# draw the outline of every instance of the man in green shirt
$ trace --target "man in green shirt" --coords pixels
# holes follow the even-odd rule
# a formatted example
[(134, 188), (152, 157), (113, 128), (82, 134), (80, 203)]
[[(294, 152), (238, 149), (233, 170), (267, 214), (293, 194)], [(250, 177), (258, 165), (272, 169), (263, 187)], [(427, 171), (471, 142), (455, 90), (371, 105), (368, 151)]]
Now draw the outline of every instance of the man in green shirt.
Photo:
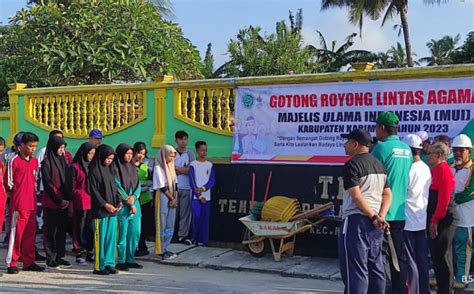
[[(399, 123), (399, 119), (395, 113), (391, 112), (384, 112), (378, 116), (376, 124), (376, 135), (378, 142), (372, 150), (372, 155), (382, 162), (387, 172), (388, 178), (388, 182), (391, 188), (393, 197), (392, 204), (386, 216), (386, 220), (390, 223), (390, 229), (399, 265), (399, 271), (396, 270), (393, 264), (394, 257), (390, 256), (390, 252), (385, 248), (383, 251), (384, 255), (386, 282), (386, 293), (408, 293), (407, 283), (407, 259), (404, 247), (404, 239), (403, 234), (405, 223), (405, 206), (410, 170), (413, 160), (412, 152), (409, 146), (400, 140), (397, 131)], [(385, 247), (388, 243), (384, 242)]]

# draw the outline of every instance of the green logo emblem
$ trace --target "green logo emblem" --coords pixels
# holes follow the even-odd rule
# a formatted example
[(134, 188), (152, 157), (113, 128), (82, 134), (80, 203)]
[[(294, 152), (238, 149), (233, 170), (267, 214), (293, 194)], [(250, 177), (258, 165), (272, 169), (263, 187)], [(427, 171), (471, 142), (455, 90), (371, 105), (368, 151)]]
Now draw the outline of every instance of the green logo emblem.
[(251, 108), (253, 106), (254, 102), (254, 97), (250, 95), (246, 94), (248, 95), (245, 95), (242, 99), (242, 100), (244, 107), (249, 108)]

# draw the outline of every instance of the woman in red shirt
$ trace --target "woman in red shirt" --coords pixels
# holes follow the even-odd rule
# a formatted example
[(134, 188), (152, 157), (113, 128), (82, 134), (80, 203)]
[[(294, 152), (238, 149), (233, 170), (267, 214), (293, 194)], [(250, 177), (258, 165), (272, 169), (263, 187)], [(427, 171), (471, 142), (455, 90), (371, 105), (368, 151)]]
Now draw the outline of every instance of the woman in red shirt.
[(74, 212), (73, 213), (74, 226), (73, 231), (73, 243), (77, 244), (81, 247), (76, 254), (76, 263), (82, 265), (86, 265), (86, 261), (92, 261), (93, 240), (94, 237), (91, 220), (88, 213), (91, 207), (91, 197), (87, 190), (87, 182), (88, 166), (95, 154), (96, 149), (92, 143), (87, 142), (82, 144), (76, 153), (70, 168), (71, 174), (69, 178), (72, 195)]
[(440, 141), (430, 146), (428, 159), (431, 166), (432, 182), (430, 187), (430, 191), (427, 212), (428, 216), (427, 219), (428, 223), (427, 230), (429, 233), (429, 243), (433, 265), (437, 282), (438, 293), (450, 293), (454, 282), (454, 276), (452, 256), (452, 241), (456, 230), (457, 216), (454, 199), (455, 177), (450, 167), (446, 161), (447, 156), (450, 152), (449, 147)]

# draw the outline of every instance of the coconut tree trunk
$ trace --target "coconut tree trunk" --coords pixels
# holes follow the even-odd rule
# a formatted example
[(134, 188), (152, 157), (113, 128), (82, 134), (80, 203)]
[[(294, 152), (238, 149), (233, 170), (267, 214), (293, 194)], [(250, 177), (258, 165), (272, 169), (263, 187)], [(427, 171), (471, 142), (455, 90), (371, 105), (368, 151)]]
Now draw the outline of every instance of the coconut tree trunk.
[[(409, 36), (409, 31), (407, 14), (408, 6), (406, 1), (398, 1), (396, 2), (400, 2), (397, 4), (400, 17), (402, 26), (405, 45), (405, 49), (407, 57), (407, 61), (408, 67), (413, 67), (414, 65), (412, 54), (411, 44)], [(406, 2), (404, 3), (400, 3), (401, 2)]]

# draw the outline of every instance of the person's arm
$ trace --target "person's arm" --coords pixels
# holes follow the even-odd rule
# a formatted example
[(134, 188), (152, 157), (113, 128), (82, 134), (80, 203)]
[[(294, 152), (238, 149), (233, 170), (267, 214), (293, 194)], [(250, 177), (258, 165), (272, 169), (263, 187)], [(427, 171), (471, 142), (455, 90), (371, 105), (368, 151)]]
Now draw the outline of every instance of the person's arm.
[(87, 179), (88, 190), (91, 196), (92, 201), (96, 202), (97, 203), (99, 207), (105, 207), (105, 206), (107, 203), (103, 197), (102, 197), (100, 192), (98, 188), (98, 183), (94, 176), (93, 175), (89, 175)]
[(438, 170), (440, 177), (437, 179), (440, 181), (438, 193), (438, 198), (435, 211), (430, 221), (434, 224), (438, 224), (440, 220), (444, 218), (448, 209), (448, 207), (454, 188), (454, 183), (453, 179), (452, 174), (448, 172), (448, 170), (443, 169), (439, 166), (440, 170)]
[(115, 182), (118, 190), (119, 196), (121, 201), (125, 201), (127, 200), (129, 196), (123, 188), (121, 183), (119, 177), (115, 176), (117, 177), (114, 177)]
[(6, 169), (4, 175), (4, 187), (7, 191), (11, 191), (12, 190), (14, 186), (13, 179), (13, 160), (7, 160)]
[(385, 217), (392, 203), (392, 193), (390, 188), (389, 187), (385, 187), (382, 194), (382, 202), (381, 207), (379, 212), (379, 216), (383, 219), (385, 219)]
[(162, 172), (159, 166), (155, 166), (153, 172), (153, 189), (158, 192), (157, 197), (160, 197), (159, 192), (163, 193), (169, 200), (173, 200), (173, 196), (170, 192), (167, 185), (165, 185), (165, 176)]
[(139, 183), (137, 186), (137, 187), (134, 192), (133, 191), (132, 198), (133, 196), (135, 200), (138, 199), (141, 193), (141, 189), (140, 180)]
[(206, 191), (210, 189), (214, 186), (215, 182), (214, 168), (211, 165), (211, 169), (209, 179), (207, 183), (203, 186), (203, 190)]
[(42, 162), (44, 163), (41, 165), (42, 179), (44, 190), (48, 195), (56, 204), (61, 205), (61, 204), (63, 200), (63, 196), (59, 188), (54, 185), (52, 175), (50, 171), (50, 165), (51, 163), (47, 160)]
[(197, 198), (198, 196), (196, 192), (197, 187), (198, 189), (195, 179), (195, 171), (193, 166), (191, 165), (190, 164), (189, 173), (189, 181), (191, 189), (191, 192), (193, 196)]

